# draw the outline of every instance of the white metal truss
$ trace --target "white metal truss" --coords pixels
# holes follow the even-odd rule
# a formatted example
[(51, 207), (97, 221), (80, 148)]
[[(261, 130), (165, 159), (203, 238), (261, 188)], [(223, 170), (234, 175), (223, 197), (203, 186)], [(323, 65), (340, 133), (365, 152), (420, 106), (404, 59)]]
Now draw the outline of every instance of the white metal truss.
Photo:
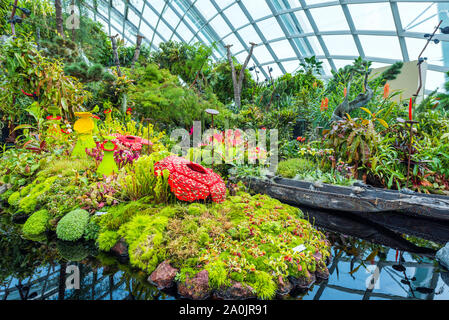
[[(337, 70), (336, 60), (346, 60), (348, 64), (358, 56), (382, 64), (391, 64), (397, 61), (408, 61), (416, 59), (411, 53), (408, 43), (410, 39), (425, 39), (425, 34), (434, 31), (417, 32), (412, 29), (430, 19), (436, 20), (442, 16), (441, 12), (429, 16), (429, 9), (441, 6), (447, 6), (448, 0), (427, 1), (423, 0), (257, 0), (83, 0), (81, 5), (92, 11), (94, 19), (101, 21), (109, 34), (119, 34), (127, 43), (135, 43), (137, 34), (150, 30), (150, 34), (144, 34), (144, 42), (153, 50), (157, 50), (160, 41), (177, 40), (189, 43), (202, 42), (208, 45), (214, 45), (213, 59), (218, 60), (225, 58), (226, 53), (225, 45), (234, 44), (232, 54), (242, 61), (250, 46), (242, 33), (249, 26), (261, 41), (257, 45), (270, 55), (262, 57), (256, 50), (251, 63), (260, 69), (267, 79), (266, 67), (278, 68), (278, 74), (292, 72), (285, 63), (303, 62), (305, 58), (315, 55), (319, 60), (326, 61), (328, 66), (327, 77), (331, 70)], [(385, 30), (381, 24), (373, 30), (357, 29), (350, 7), (354, 5), (377, 4), (389, 5), (395, 30)], [(369, 55), (362, 38), (366, 36), (390, 37), (398, 40), (400, 50), (396, 58)], [(342, 12), (348, 27), (343, 30), (321, 30), (318, 22), (327, 17), (317, 17), (312, 14), (314, 10), (329, 7), (338, 8), (338, 12)], [(325, 41), (327, 36), (350, 36), (356, 48), (352, 54), (332, 54), (334, 47)], [(408, 22), (401, 15), (401, 6), (417, 4), (421, 3), (427, 5), (423, 10), (414, 13)], [(438, 72), (449, 72), (449, 52), (445, 52), (440, 60), (444, 63), (429, 63), (428, 70)], [(247, 5), (250, 1), (258, 1), (269, 9), (266, 14), (256, 19)], [(276, 29), (282, 30), (277, 37), (267, 37), (259, 25), (268, 21), (276, 24)], [(442, 48), (449, 48), (449, 34), (436, 33), (440, 44), (431, 44)], [(286, 57), (275, 48), (281, 42), (287, 42), (293, 55)], [(232, 11), (237, 9), (244, 20), (236, 27), (233, 23)], [(218, 19), (224, 21), (222, 30), (216, 30)], [(449, 26), (449, 13), (442, 25)], [(311, 38), (316, 39), (314, 43), (309, 42)], [(233, 43), (229, 43), (231, 38), (236, 39)], [(138, 19), (131, 19), (130, 14)], [(223, 30), (230, 30), (225, 35)], [(306, 31), (304, 25), (310, 26)]]

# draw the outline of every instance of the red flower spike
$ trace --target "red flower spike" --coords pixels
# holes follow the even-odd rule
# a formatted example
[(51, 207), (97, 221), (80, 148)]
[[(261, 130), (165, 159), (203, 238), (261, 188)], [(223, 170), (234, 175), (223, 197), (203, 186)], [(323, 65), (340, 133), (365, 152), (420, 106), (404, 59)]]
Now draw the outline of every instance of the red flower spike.
[(171, 188), (171, 190), (179, 200), (191, 202), (208, 198), (210, 196), (214, 202), (220, 203), (224, 201), (226, 196), (226, 187), (224, 182), (221, 177), (210, 169), (206, 168), (182, 158), (175, 156), (171, 156), (155, 164), (155, 175), (161, 175), (163, 170), (167, 169), (170, 173), (168, 182)]

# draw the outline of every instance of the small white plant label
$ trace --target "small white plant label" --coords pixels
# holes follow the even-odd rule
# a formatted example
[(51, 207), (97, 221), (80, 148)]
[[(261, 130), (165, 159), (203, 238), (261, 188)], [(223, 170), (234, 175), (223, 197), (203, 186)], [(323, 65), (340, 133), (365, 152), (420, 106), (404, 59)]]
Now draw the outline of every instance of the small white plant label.
[(306, 246), (302, 245), (300, 245), (294, 248), (293, 247), (293, 251), (296, 253), (297, 252), (301, 252), (305, 250), (306, 248)]

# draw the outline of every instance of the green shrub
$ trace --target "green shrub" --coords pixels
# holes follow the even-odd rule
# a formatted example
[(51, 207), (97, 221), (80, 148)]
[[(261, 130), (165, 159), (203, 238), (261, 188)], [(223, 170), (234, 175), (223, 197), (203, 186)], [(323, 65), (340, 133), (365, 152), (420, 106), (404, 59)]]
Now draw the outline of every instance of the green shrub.
[(56, 230), (57, 235), (59, 239), (67, 241), (76, 241), (80, 239), (83, 235), (89, 221), (89, 214), (86, 210), (78, 209), (70, 212), (61, 219), (58, 224)]
[(310, 171), (316, 169), (316, 164), (311, 161), (307, 159), (297, 158), (293, 158), (295, 159), (290, 159), (283, 161), (280, 162), (278, 166), (277, 173), (279, 175), (285, 178), (293, 178), (299, 173)]
[(35, 236), (40, 234), (46, 231), (50, 217), (47, 210), (41, 210), (36, 212), (29, 217), (25, 223), (22, 228), (23, 233), (27, 236)]

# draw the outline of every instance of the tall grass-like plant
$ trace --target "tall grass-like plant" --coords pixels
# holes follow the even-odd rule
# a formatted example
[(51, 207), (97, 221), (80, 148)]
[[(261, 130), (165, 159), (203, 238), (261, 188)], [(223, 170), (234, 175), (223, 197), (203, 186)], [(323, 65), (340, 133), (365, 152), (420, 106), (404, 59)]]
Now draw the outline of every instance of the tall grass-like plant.
[(155, 164), (170, 155), (168, 151), (161, 151), (163, 152), (154, 153), (149, 156), (143, 156), (136, 161), (132, 167), (128, 168), (125, 175), (120, 179), (120, 183), (123, 188), (124, 196), (134, 201), (146, 197), (154, 203), (167, 203), (173, 198), (168, 184), (169, 173), (167, 169), (160, 175), (156, 175), (154, 169)]

